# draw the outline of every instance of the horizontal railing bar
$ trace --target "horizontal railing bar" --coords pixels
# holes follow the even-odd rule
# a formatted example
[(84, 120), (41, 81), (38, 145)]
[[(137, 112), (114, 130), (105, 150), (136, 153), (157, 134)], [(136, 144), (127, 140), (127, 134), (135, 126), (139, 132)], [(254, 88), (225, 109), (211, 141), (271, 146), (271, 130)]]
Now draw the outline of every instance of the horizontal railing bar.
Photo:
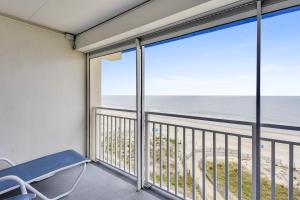
[(269, 138), (261, 138), (262, 141), (266, 141), (273, 142), (274, 141), (276, 143), (288, 144), (292, 144), (298, 146), (300, 146), (300, 142), (296, 142), (290, 141), (281, 140)]
[(136, 110), (128, 109), (117, 108), (105, 107), (96, 107), (96, 109), (108, 110), (115, 111), (131, 112), (134, 112), (135, 114)]
[(263, 124), (265, 123), (261, 124), (261, 127), (267, 128), (280, 129), (287, 130), (296, 131), (300, 131), (300, 127), (292, 126), (285, 125), (269, 124)]
[[(232, 120), (217, 118), (203, 117), (199, 116), (195, 116), (180, 114), (167, 113), (159, 112), (145, 112), (145, 114), (153, 115), (170, 116), (168, 117), (182, 118), (199, 120), (206, 121), (218, 122), (223, 123), (227, 123), (241, 125), (255, 125), (255, 122), (245, 121), (236, 120)], [(300, 131), (300, 127), (294, 126), (285, 125), (273, 124), (263, 123), (262, 122), (261, 127), (267, 128), (271, 128), (282, 129), (287, 130)]]
[[(194, 119), (199, 120), (216, 122), (227, 123), (242, 125), (252, 125), (256, 123), (254, 122), (247, 121), (233, 120), (218, 118), (214, 118), (208, 117), (196, 116), (180, 114), (173, 113), (155, 112), (149, 111), (144, 113), (147, 115), (157, 115), (173, 117), (177, 118), (181, 118)], [(272, 128), (289, 130), (300, 131), (300, 127), (294, 126), (285, 125), (271, 124), (267, 123), (263, 123), (262, 122), (261, 127), (268, 128)], [(136, 111), (137, 110), (127, 109), (118, 108), (106, 107), (96, 107), (96, 109), (108, 110), (117, 111), (130, 112), (135, 113)]]
[(130, 120), (136, 120), (136, 118), (132, 117), (127, 117), (115, 115), (101, 114), (99, 114), (99, 113), (95, 115), (100, 116), (113, 117), (120, 118)]
[[(167, 123), (163, 122), (153, 121), (148, 121), (148, 123), (154, 123), (159, 124), (172, 126), (180, 128), (194, 129), (196, 131), (212, 132), (216, 132), (214, 133), (218, 134), (232, 136), (236, 136), (244, 138), (248, 138), (249, 139), (253, 137), (249, 135), (243, 135), (235, 133), (226, 132), (213, 130), (211, 129), (195, 128), (195, 127), (180, 125)], [(266, 141), (273, 141), (277, 143), (289, 144), (293, 144), (299, 146), (300, 144), (300, 142), (287, 141), (283, 140), (268, 138), (261, 137), (261, 140)]]
[(256, 123), (252, 122), (242, 121), (234, 120), (230, 120), (217, 118), (213, 118), (205, 117), (195, 116), (179, 114), (168, 113), (156, 112), (145, 112), (145, 114), (154, 115), (166, 116), (170, 117), (179, 118), (193, 119), (197, 120), (208, 121), (216, 122), (227, 123), (243, 125), (252, 125)]
[[(153, 123), (172, 126), (176, 127), (175, 126), (179, 128), (194, 129), (196, 131), (197, 131), (214, 132), (218, 134), (221, 134), (233, 136), (240, 136), (240, 134), (234, 133), (225, 132), (221, 131), (216, 131), (216, 130), (200, 128), (196, 127), (181, 125), (167, 123), (163, 122), (153, 121), (148, 121), (148, 123)], [(251, 138), (253, 136), (247, 135), (242, 135), (242, 136), (247, 138)]]
[[(182, 118), (199, 120), (216, 122), (225, 123), (235, 124), (240, 125), (253, 125), (256, 123), (254, 122), (247, 121), (233, 120), (219, 118), (215, 118), (198, 116), (187, 115), (181, 114), (171, 113), (157, 112), (153, 112), (149, 111), (144, 113), (147, 115), (157, 115), (173, 117), (178, 118)], [(287, 130), (300, 131), (300, 127), (287, 125), (281, 125), (275, 124), (263, 123), (262, 122), (261, 127), (267, 128), (271, 128), (282, 129)], [(119, 111), (135, 113), (137, 111), (130, 109), (126, 109), (107, 107), (96, 107), (96, 109), (109, 110), (115, 111)], [(100, 113), (95, 113), (98, 114)]]

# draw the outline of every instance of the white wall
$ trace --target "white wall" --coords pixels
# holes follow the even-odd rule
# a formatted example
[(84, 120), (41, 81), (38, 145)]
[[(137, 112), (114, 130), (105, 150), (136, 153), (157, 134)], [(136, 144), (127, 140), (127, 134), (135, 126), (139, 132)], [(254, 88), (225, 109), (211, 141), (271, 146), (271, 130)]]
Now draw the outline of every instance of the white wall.
[(17, 163), (25, 161), (47, 154), (71, 148), (85, 154), (85, 96), (86, 92), (85, 87), (85, 58), (84, 54), (72, 50), (70, 42), (65, 39), (63, 35), (36, 27), (4, 17), (0, 17), (0, 156), (8, 157)]
[(99, 58), (90, 59), (90, 132), (91, 130), (90, 139), (90, 159), (95, 161), (97, 157), (96, 155), (98, 151), (96, 150), (97, 146), (99, 149), (99, 145), (97, 145), (98, 140), (96, 134), (96, 121), (95, 117), (96, 113), (96, 107), (100, 107), (101, 105), (101, 57), (97, 57)]

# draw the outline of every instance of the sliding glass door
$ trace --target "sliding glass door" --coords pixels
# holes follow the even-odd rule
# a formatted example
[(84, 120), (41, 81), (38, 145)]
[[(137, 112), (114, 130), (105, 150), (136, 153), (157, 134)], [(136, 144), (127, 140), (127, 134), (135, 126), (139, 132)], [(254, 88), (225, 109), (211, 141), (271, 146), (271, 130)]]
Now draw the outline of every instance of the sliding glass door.
[(261, 88), (262, 92), (262, 137), (267, 139), (262, 139), (261, 148), (262, 151), (261, 158), (262, 199), (296, 199), (300, 199), (300, 108), (300, 42), (300, 8), (296, 7), (264, 15), (262, 23), (262, 84)]
[(97, 149), (96, 151), (97, 159), (101, 162), (124, 172), (130, 175), (136, 176), (137, 173), (136, 166), (136, 117), (136, 52), (134, 49), (102, 56), (97, 59), (98, 64), (102, 71), (98, 74), (101, 80), (100, 106), (96, 108), (96, 133)]
[(251, 139), (255, 122), (256, 64), (256, 22), (254, 18), (242, 21), (169, 40), (149, 45), (145, 49), (145, 81), (147, 125), (148, 144), (147, 163), (148, 181), (156, 187), (167, 191), (177, 196), (192, 199), (215, 199), (221, 199), (225, 197), (251, 199), (252, 147)]
[[(90, 92), (97, 91), (90, 96), (91, 107), (95, 107), (95, 124), (94, 139), (96, 160), (136, 178), (139, 182), (138, 190), (142, 184), (184, 199), (255, 199), (254, 194), (260, 199), (300, 199), (300, 120), (300, 67), (300, 44), (300, 12), (297, 6), (289, 9), (263, 15), (261, 26), (256, 17), (243, 20), (142, 46), (137, 38), (136, 48), (91, 59), (100, 70), (90, 72), (91, 82), (95, 83), (95, 77), (100, 77), (96, 85), (90, 84)], [(254, 190), (260, 181), (260, 192)], [(256, 138), (261, 132), (261, 138)], [(256, 176), (256, 170), (261, 173)]]

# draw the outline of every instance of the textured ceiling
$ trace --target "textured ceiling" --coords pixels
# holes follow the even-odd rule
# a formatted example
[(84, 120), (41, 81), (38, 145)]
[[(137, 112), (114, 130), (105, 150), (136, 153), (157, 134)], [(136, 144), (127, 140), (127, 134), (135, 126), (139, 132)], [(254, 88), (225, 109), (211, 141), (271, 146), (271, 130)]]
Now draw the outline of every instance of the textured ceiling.
[(57, 30), (63, 32), (67, 32), (75, 34), (79, 33), (87, 29), (111, 18), (139, 5), (147, 1), (148, 0), (0, 0), (0, 13), (27, 21)]

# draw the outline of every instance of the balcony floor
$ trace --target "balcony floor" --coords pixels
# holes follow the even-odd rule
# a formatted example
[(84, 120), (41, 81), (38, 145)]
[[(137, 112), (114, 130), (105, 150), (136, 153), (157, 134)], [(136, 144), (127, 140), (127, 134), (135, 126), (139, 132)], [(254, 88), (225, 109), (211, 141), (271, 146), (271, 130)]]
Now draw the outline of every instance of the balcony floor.
[[(112, 200), (153, 200), (166, 199), (153, 192), (149, 191), (145, 191), (137, 192), (133, 181), (130, 179), (114, 172), (111, 170), (99, 164), (89, 164), (86, 171), (79, 184), (73, 193), (64, 199), (65, 200)], [(56, 175), (43, 181), (33, 184), (36, 188), (51, 198), (67, 190), (73, 182), (72, 182), (76, 177), (80, 169), (76, 168)], [(6, 196), (1, 196), (0, 194), (0, 199), (5, 199), (14, 194), (16, 192), (12, 192)], [(38, 200), (40, 198), (35, 198)]]

